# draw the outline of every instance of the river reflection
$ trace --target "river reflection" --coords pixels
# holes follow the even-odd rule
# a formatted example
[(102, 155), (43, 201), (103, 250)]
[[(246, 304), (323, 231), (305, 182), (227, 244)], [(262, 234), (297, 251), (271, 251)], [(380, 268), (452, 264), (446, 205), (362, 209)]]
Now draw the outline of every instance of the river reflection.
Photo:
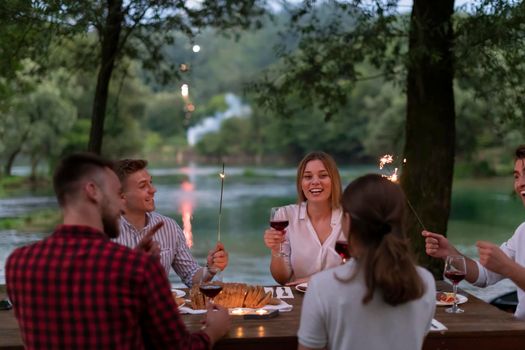
[[(268, 168), (249, 169), (241, 167), (228, 168), (224, 186), (221, 239), (230, 253), (230, 263), (224, 275), (225, 281), (237, 281), (262, 284), (275, 284), (268, 270), (270, 255), (263, 242), (262, 235), (267, 226), (269, 207), (295, 202), (295, 168), (274, 169)], [(156, 204), (158, 212), (173, 217), (183, 227), (193, 254), (203, 266), (208, 250), (212, 249), (216, 241), (220, 190), (219, 167), (191, 167), (167, 169), (150, 169), (157, 189)], [(483, 238), (499, 244), (509, 237), (525, 215), (521, 202), (511, 199), (512, 178), (476, 181), (458, 181), (454, 182), (452, 211), (449, 229), (449, 238), (469, 255), (476, 256), (475, 241)], [(26, 214), (38, 209), (57, 208), (56, 202), (53, 196), (26, 196), (0, 199), (0, 218), (13, 217)], [(6, 258), (14, 248), (40, 239), (49, 233), (29, 233), (12, 230), (0, 230), (0, 284), (5, 284), (4, 267)], [(372, 166), (341, 170), (343, 184), (364, 173), (378, 170)], [(502, 285), (493, 287), (486, 292), (476, 293), (486, 300), (514, 287), (511, 283), (504, 281)], [(172, 272), (169, 277), (172, 284), (182, 286), (179, 278)]]

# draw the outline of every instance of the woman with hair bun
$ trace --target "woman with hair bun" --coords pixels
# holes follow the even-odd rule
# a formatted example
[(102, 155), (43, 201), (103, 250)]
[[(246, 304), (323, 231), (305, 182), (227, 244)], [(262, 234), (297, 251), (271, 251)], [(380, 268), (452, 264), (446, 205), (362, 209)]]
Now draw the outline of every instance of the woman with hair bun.
[(348, 237), (351, 254), (354, 258), (345, 264), (316, 274), (310, 280), (303, 304), (300, 327), (298, 333), (299, 349), (379, 349), (400, 350), (421, 349), (435, 311), (435, 280), (429, 271), (416, 265), (403, 229), (403, 219), (406, 201), (401, 187), (378, 174), (369, 174), (356, 179), (346, 187), (342, 197), (343, 215), (343, 231)]

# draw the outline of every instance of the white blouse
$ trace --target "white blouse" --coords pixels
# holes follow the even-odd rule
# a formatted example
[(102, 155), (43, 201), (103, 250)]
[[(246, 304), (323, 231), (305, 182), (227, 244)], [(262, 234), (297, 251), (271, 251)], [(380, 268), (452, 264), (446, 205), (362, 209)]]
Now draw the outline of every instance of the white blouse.
[(299, 205), (295, 204), (282, 207), (276, 214), (276, 218), (280, 219), (287, 218), (290, 224), (286, 229), (285, 241), (283, 243), (283, 251), (289, 256), (284, 259), (286, 263), (292, 272), (290, 282), (303, 278), (308, 277), (318, 272), (341, 264), (342, 260), (340, 256), (335, 250), (335, 244), (337, 240), (346, 240), (342, 231), (342, 212), (341, 208), (332, 210), (331, 223), (331, 232), (322, 245), (313, 226), (307, 214), (307, 202), (304, 202)]

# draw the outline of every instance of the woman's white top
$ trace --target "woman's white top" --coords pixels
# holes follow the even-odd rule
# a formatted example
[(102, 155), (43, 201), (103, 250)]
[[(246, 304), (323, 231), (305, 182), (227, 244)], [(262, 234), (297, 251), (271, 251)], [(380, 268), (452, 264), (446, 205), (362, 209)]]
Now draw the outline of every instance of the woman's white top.
[(337, 281), (335, 275), (345, 278), (352, 275), (356, 267), (356, 260), (351, 260), (344, 265), (318, 273), (310, 279), (302, 307), (300, 326), (298, 333), (299, 343), (306, 347), (315, 348), (365, 350), (385, 349), (394, 350), (412, 350), (421, 349), (425, 337), (430, 328), (431, 321), (435, 311), (435, 281), (430, 272), (423, 268), (417, 267), (418, 272), (422, 279), (425, 287), (425, 293), (421, 298), (394, 307), (384, 302), (380, 293), (377, 289), (371, 301), (367, 304), (361, 303), (366, 291), (362, 270), (353, 280), (346, 282)]
[(345, 240), (342, 230), (342, 211), (340, 208), (332, 210), (331, 223), (331, 232), (322, 245), (307, 214), (307, 202), (304, 202), (299, 205), (295, 204), (282, 207), (276, 214), (276, 218), (281, 218), (286, 217), (289, 221), (289, 225), (286, 229), (285, 241), (283, 244), (283, 250), (289, 255), (284, 259), (292, 273), (291, 281), (311, 276), (315, 273), (342, 264), (342, 259), (335, 250), (335, 244), (337, 240)]

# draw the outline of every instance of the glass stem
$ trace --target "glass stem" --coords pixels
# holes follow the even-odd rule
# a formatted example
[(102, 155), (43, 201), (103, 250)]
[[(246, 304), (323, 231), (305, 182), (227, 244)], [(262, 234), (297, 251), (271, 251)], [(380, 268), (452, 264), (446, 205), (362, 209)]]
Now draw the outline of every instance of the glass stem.
[(457, 296), (456, 298), (457, 292), (457, 283), (453, 283), (453, 296), (454, 294), (453, 309), (455, 313), (457, 310)]

